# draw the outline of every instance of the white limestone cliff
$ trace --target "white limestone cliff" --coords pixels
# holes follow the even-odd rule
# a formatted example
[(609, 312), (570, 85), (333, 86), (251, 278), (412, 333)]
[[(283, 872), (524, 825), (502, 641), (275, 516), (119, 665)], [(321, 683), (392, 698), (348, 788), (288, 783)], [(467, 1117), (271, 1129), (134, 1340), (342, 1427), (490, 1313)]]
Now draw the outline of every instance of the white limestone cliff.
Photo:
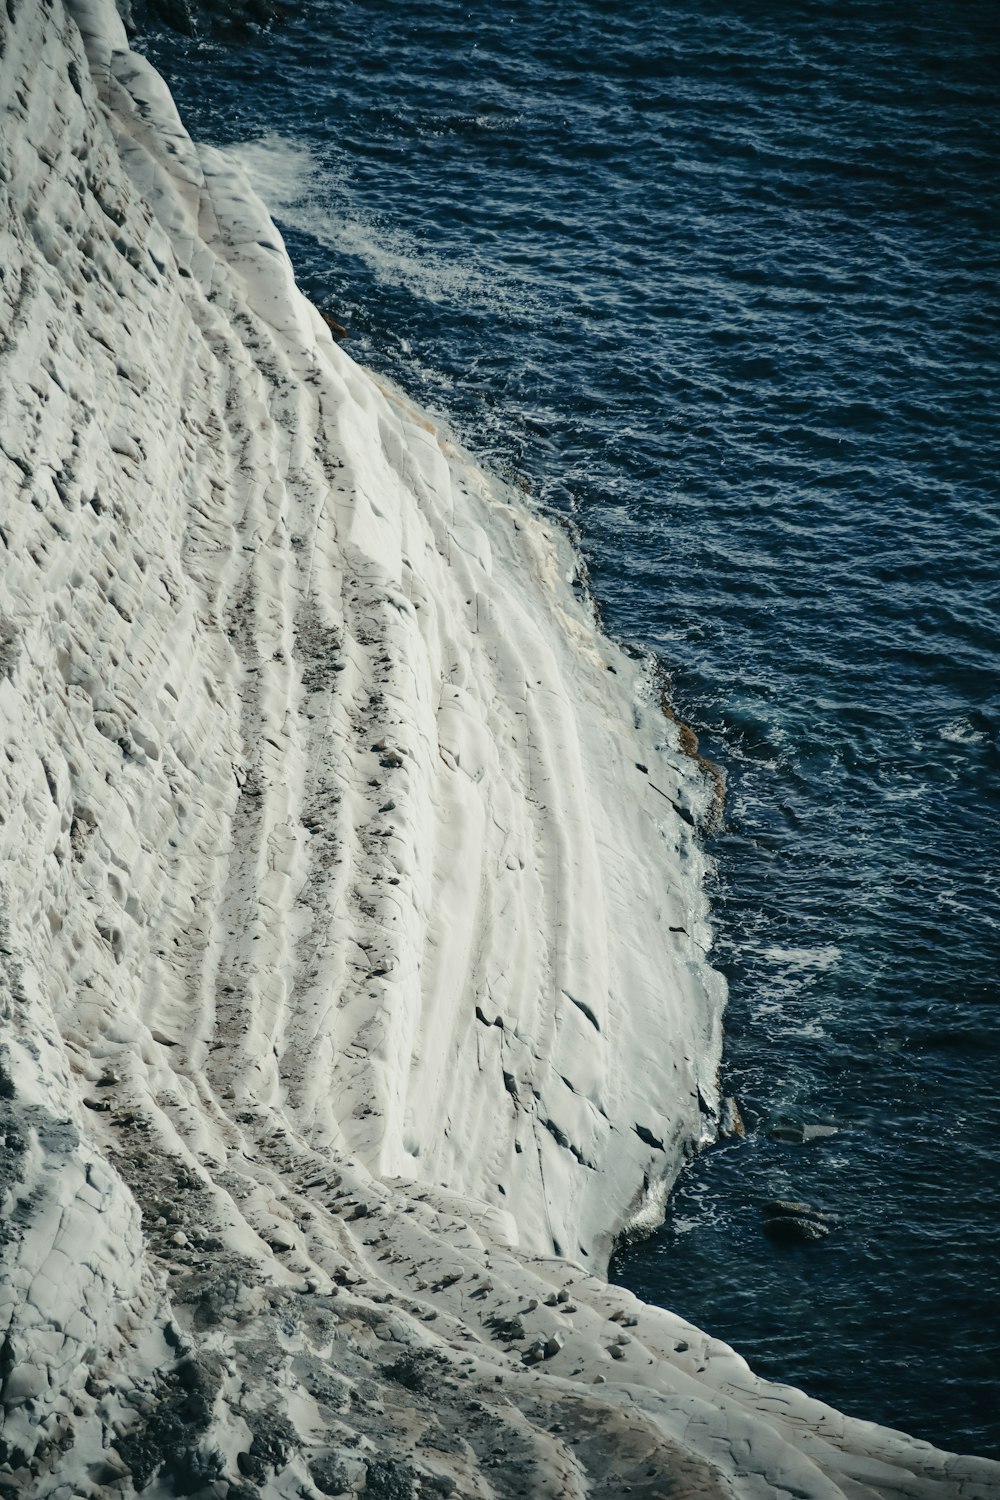
[(601, 1279), (614, 1234), (657, 1212), (682, 1159), (713, 1127), (723, 987), (711, 969), (695, 822), (709, 796), (638, 667), (601, 636), (571, 585), (576, 562), (567, 541), (342, 352), (298, 291), (280, 238), (239, 173), (218, 153), (191, 144), (160, 78), (128, 45), (111, 0), (8, 0), (0, 16), (0, 476), (0, 1195), (0, 1495), (413, 1496), (999, 1496), (1000, 1470), (841, 1416), (793, 1390), (758, 1381), (733, 1351)]

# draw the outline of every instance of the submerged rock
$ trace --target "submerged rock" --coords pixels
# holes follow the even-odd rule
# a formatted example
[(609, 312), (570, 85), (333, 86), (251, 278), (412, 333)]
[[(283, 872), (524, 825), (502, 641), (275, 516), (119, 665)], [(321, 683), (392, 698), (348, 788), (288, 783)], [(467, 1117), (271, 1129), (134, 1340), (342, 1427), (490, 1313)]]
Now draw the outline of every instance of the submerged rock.
[(797, 1243), (802, 1244), (816, 1242), (826, 1237), (830, 1231), (830, 1226), (816, 1219), (793, 1216), (782, 1216), (765, 1220), (762, 1227), (765, 1234), (775, 1242), (790, 1244)]
[(778, 1120), (769, 1126), (766, 1133), (770, 1140), (795, 1144), (802, 1144), (831, 1137), (839, 1133), (839, 1127), (827, 1124), (808, 1124), (800, 1121), (788, 1120)]
[(768, 1217), (802, 1217), (832, 1224), (837, 1222), (837, 1216), (801, 1201), (774, 1199), (765, 1202), (761, 1205), (763, 1214)]
[(764, 1221), (762, 1225), (763, 1232), (776, 1242), (788, 1244), (799, 1243), (814, 1243), (826, 1237), (838, 1221), (836, 1216), (802, 1201), (775, 1199), (766, 1201), (762, 1206)]

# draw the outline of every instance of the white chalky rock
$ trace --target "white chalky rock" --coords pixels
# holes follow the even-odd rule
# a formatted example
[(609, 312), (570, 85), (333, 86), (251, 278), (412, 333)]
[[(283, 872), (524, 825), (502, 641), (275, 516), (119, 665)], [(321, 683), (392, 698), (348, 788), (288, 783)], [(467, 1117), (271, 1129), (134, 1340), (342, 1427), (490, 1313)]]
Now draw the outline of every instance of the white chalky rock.
[[(0, 10), (0, 1010), (0, 1407), (0, 1488), (39, 1497), (251, 1493), (270, 1498), (355, 1491), (592, 1496), (662, 1488), (692, 1496), (997, 1496), (998, 1466), (947, 1455), (757, 1379), (733, 1351), (601, 1279), (616, 1231), (656, 1220), (684, 1154), (714, 1132), (723, 984), (708, 966), (702, 857), (688, 819), (711, 795), (661, 715), (644, 672), (604, 639), (566, 581), (575, 569), (568, 542), (344, 354), (297, 288), (279, 234), (231, 161), (188, 140), (163, 82), (129, 44), (111, 0), (9, 0)], [(609, 1316), (635, 1330), (610, 1343)]]

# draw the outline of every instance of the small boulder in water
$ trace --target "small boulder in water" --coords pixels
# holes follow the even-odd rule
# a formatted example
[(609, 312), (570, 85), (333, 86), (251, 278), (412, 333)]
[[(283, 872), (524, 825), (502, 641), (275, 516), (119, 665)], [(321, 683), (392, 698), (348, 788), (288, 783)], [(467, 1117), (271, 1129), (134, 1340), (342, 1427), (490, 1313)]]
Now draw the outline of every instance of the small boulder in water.
[(807, 1124), (800, 1121), (785, 1119), (779, 1119), (772, 1123), (767, 1130), (768, 1140), (797, 1144), (802, 1144), (836, 1135), (839, 1127), (822, 1124)]
[(329, 329), (334, 339), (339, 342), (350, 337), (350, 332), (348, 328), (323, 309), (318, 309), (320, 316)]
[(836, 1216), (831, 1214), (824, 1210), (817, 1209), (805, 1202), (789, 1200), (769, 1200), (762, 1204), (762, 1212), (768, 1217), (802, 1217), (830, 1223), (836, 1222)]
[(762, 1227), (764, 1232), (771, 1239), (779, 1243), (790, 1244), (802, 1244), (815, 1242), (826, 1237), (830, 1231), (829, 1225), (814, 1219), (789, 1216), (781, 1216), (765, 1220)]
[(777, 1243), (794, 1244), (813, 1243), (826, 1237), (837, 1221), (836, 1217), (822, 1210), (815, 1209), (808, 1203), (790, 1200), (769, 1200), (762, 1205), (762, 1211), (765, 1217), (762, 1227), (765, 1234)]

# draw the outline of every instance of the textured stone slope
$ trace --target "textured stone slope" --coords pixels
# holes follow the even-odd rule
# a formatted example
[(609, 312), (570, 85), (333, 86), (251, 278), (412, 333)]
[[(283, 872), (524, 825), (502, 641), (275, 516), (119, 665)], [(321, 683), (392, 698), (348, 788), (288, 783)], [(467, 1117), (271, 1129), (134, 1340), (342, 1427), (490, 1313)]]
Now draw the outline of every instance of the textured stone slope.
[(224, 158), (189, 141), (161, 81), (129, 48), (111, 0), (10, 0), (0, 18), (0, 477), (0, 911), (1, 1495), (376, 1496), (998, 1495), (997, 1467), (951, 1458), (758, 1381), (732, 1351), (600, 1279), (613, 1232), (658, 1206), (686, 1151), (713, 1127), (722, 994), (706, 961), (702, 866), (691, 824), (708, 795), (652, 704), (641, 672), (598, 634), (573, 590), (570, 548), (341, 352), (303, 298), (268, 217)]

